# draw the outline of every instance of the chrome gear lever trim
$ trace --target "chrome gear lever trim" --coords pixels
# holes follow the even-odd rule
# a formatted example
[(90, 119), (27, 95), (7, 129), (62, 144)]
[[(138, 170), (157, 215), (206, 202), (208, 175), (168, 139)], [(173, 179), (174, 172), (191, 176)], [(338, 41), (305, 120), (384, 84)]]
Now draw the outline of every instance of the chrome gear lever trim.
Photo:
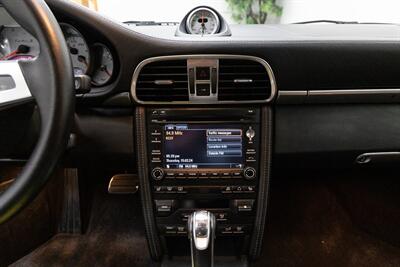
[(191, 245), (191, 251), (192, 267), (210, 267), (214, 266), (214, 246), (215, 232), (216, 222), (215, 218), (213, 214), (207, 211), (202, 210), (193, 212), (189, 219), (188, 224), (188, 232)]

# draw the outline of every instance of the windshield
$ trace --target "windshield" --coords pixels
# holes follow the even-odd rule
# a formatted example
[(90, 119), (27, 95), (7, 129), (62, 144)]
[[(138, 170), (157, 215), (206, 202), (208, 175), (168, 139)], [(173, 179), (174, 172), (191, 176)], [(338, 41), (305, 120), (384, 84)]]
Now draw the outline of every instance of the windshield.
[(194, 7), (205, 5), (212, 7), (218, 11), (231, 24), (284, 24), (308, 21), (329, 20), (350, 22), (371, 23), (400, 23), (400, 0), (382, 0), (378, 1), (372, 0), (71, 0), (89, 7), (105, 15), (121, 22), (132, 21), (179, 22)]

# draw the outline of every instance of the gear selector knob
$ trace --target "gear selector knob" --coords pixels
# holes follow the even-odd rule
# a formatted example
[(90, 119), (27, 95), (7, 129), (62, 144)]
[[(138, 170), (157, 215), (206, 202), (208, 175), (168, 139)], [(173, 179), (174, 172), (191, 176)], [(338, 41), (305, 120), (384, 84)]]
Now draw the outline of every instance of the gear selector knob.
[(188, 231), (191, 247), (192, 262), (192, 266), (197, 267), (212, 267), (214, 262), (214, 250), (215, 228), (216, 222), (215, 218), (213, 214), (207, 211), (194, 211), (188, 221)]

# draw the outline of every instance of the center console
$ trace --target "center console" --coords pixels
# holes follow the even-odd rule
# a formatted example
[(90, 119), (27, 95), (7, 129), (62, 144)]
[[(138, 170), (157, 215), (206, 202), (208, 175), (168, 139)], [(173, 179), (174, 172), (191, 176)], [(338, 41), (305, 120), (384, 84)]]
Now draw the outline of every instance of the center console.
[(258, 164), (260, 135), (260, 110), (249, 108), (223, 109), (219, 108), (203, 109), (147, 109), (147, 128), (150, 132), (147, 136), (149, 174), (157, 226), (160, 234), (168, 236), (187, 236), (186, 226), (189, 215), (195, 210), (206, 209), (214, 213), (217, 223), (217, 235), (241, 236), (251, 234), (254, 219), (257, 193), (259, 168)]
[(155, 255), (190, 255), (188, 240), (188, 221), (193, 211), (206, 210), (213, 214), (216, 221), (215, 233), (216, 237), (215, 243), (216, 255), (249, 255), (251, 259), (256, 257), (260, 249), (265, 220), (270, 156), (270, 135), (269, 126), (270, 110), (265, 107), (227, 107), (205, 108), (183, 107), (168, 108), (160, 107), (139, 107), (137, 111), (137, 130), (139, 170), (146, 225), (150, 246)]
[[(146, 231), (151, 257), (156, 260), (174, 259), (170, 266), (178, 266), (175, 258), (204, 254), (215, 256), (217, 261), (219, 256), (232, 256), (236, 263), (239, 255), (247, 259), (254, 260), (260, 255), (266, 215), (271, 161), (272, 112), (269, 104), (273, 99), (277, 88), (272, 70), (264, 60), (255, 57), (226, 55), (190, 55), (188, 56), (170, 56), (147, 59), (140, 63), (134, 72), (132, 84), (132, 96), (137, 105), (135, 109), (135, 117), (138, 169)], [(209, 254), (194, 250), (193, 244), (210, 236), (214, 237)], [(230, 266), (247, 266), (241, 264)]]

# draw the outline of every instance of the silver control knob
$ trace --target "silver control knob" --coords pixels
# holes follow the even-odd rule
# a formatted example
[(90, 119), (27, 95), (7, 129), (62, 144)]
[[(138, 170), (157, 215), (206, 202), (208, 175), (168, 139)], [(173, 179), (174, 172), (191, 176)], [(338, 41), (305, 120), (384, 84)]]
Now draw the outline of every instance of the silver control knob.
[(256, 170), (252, 167), (246, 167), (243, 172), (244, 178), (248, 180), (254, 179), (256, 176)]
[(255, 136), (255, 131), (250, 125), (248, 129), (246, 132), (246, 137), (249, 139), (250, 143)]
[(164, 172), (162, 168), (157, 167), (152, 170), (151, 175), (154, 180), (160, 180), (164, 178)]

